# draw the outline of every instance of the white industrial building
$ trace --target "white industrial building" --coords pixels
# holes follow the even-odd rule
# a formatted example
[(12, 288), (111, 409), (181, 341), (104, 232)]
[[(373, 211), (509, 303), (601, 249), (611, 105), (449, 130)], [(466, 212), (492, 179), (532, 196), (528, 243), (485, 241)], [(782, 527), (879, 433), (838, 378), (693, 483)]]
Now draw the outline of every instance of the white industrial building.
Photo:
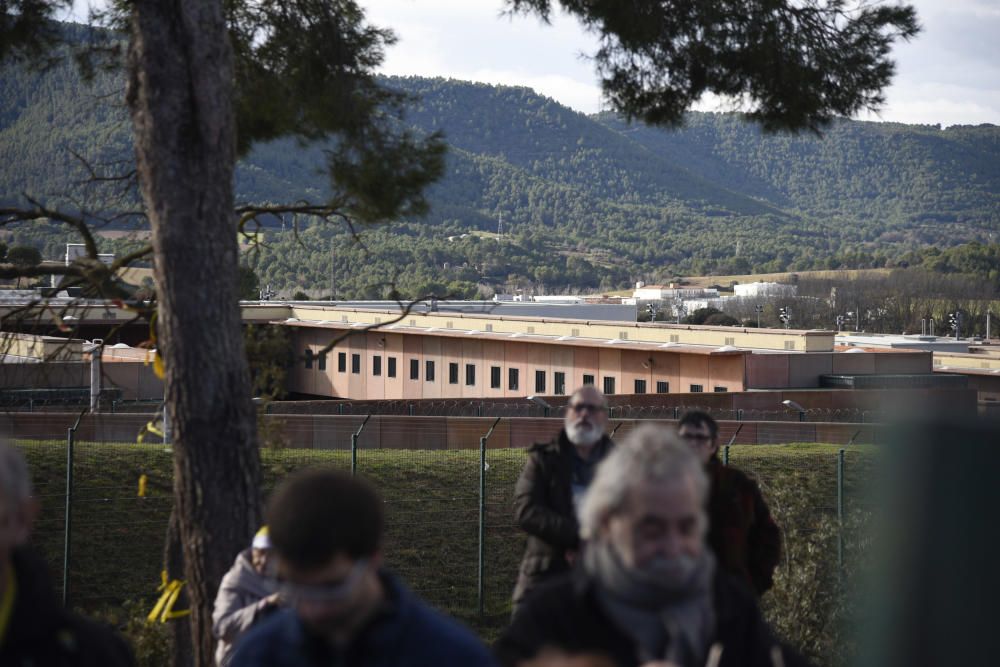
[(672, 284), (668, 286), (656, 285), (646, 285), (641, 282), (637, 282), (632, 298), (638, 301), (662, 301), (676, 299), (718, 298), (718, 288), (691, 288), (679, 287)]
[(734, 297), (723, 297), (703, 299), (686, 299), (682, 302), (687, 313), (692, 313), (696, 310), (707, 308), (715, 308), (723, 311), (727, 301)]
[(772, 282), (753, 282), (733, 285), (734, 296), (739, 297), (771, 297), (794, 296), (797, 294), (797, 286), (792, 284), (788, 284)]

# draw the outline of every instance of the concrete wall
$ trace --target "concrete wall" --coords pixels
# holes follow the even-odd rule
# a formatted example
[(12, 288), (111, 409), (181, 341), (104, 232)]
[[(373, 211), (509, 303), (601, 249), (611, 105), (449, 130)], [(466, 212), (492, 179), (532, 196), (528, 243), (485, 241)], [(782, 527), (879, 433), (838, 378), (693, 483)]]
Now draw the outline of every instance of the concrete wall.
[[(474, 449), (493, 423), (493, 418), (447, 417), (372, 416), (363, 429), (358, 444), (361, 457), (364, 450), (377, 448), (407, 450)], [(720, 439), (724, 444), (740, 428), (734, 444), (745, 445), (796, 442), (815, 442), (845, 444), (854, 438), (856, 444), (879, 442), (883, 436), (883, 427), (871, 424), (720, 421)], [(268, 415), (269, 431), (282, 434), (285, 446), (298, 449), (350, 449), (351, 435), (361, 426), (364, 416)], [(38, 439), (64, 442), (67, 428), (75, 422), (77, 413), (0, 413), (0, 436), (16, 439)], [(556, 437), (562, 426), (562, 420), (555, 418), (504, 418), (497, 426), (487, 443), (490, 449), (521, 448)], [(110, 442), (133, 443), (151, 415), (100, 414), (84, 416), (76, 433), (76, 442)], [(621, 440), (642, 421), (624, 420), (615, 437)], [(142, 447), (161, 443), (156, 436), (146, 435)], [(666, 428), (674, 428), (676, 423), (670, 420), (658, 420)]]
[(841, 352), (798, 354), (751, 354), (746, 356), (746, 387), (756, 389), (809, 388), (819, 387), (819, 376), (825, 374), (916, 374), (932, 372), (932, 355), (926, 352), (901, 351), (897, 352), (877, 352), (845, 353)]
[[(0, 389), (76, 388), (89, 388), (91, 363), (87, 362), (61, 362), (0, 364)], [(113, 363), (102, 364), (102, 388), (107, 389), (120, 389), (124, 400), (154, 400), (163, 398), (163, 382), (154, 374), (152, 363), (118, 361)]]
[[(693, 394), (684, 393), (633, 395), (618, 395), (609, 397), (609, 404), (614, 408), (621, 408), (620, 416), (629, 417), (627, 410), (645, 411), (647, 416), (667, 415), (675, 408), (679, 411), (696, 406), (723, 415), (744, 411), (746, 421), (758, 418), (793, 420), (798, 416), (783, 406), (781, 402), (790, 398), (809, 410), (830, 410), (829, 421), (848, 421), (859, 412), (905, 410), (943, 410), (956, 414), (975, 414), (978, 394), (974, 388), (960, 390), (935, 388), (930, 389), (896, 390), (808, 389)], [(286, 401), (273, 403), (268, 407), (271, 414), (353, 414), (444, 415), (521, 416), (541, 413), (521, 397), (446, 402), (438, 399), (406, 400), (389, 402), (343, 401)], [(558, 410), (567, 400), (567, 396), (548, 396), (544, 399)]]

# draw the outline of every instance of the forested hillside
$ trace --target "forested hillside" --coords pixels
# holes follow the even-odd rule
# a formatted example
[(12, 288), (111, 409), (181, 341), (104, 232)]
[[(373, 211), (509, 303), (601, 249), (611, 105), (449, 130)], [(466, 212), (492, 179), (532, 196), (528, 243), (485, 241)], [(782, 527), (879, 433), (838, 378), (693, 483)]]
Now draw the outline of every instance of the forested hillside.
[[(1000, 226), (1000, 128), (993, 126), (947, 128), (839, 121), (822, 136), (767, 136), (735, 115), (692, 113), (683, 129), (671, 131), (627, 124), (612, 115), (584, 116), (526, 89), (438, 79), (394, 78), (384, 82), (416, 96), (406, 120), (419, 132), (443, 131), (449, 144), (446, 176), (430, 190), (431, 212), (425, 219), (402, 221), (362, 231), (363, 247), (344, 229), (312, 225), (309, 219), (270, 221), (263, 249), (247, 258), (262, 279), (276, 289), (342, 297), (377, 296), (392, 281), (407, 295), (430, 289), (468, 296), (507, 284), (548, 289), (613, 287), (639, 279), (657, 281), (678, 273), (733, 273), (892, 265), (928, 247), (994, 241)], [(123, 83), (117, 74), (98, 72), (90, 85), (83, 82), (70, 62), (38, 73), (11, 65), (0, 72), (0, 202), (22, 202), (25, 193), (48, 204), (98, 214), (137, 207), (137, 198), (127, 182), (93, 180), (76, 152), (102, 176), (130, 172), (133, 152), (122, 103)], [(322, 201), (330, 190), (320, 174), (324, 150), (285, 141), (256, 147), (237, 169), (237, 200), (244, 202)], [(8, 230), (8, 245), (31, 244), (52, 259), (69, 238), (64, 230), (45, 226)], [(502, 216), (504, 241), (473, 232), (495, 232)], [(125, 241), (104, 239), (107, 249), (120, 250)], [(88, 35), (83, 28), (67, 26), (82, 40)]]

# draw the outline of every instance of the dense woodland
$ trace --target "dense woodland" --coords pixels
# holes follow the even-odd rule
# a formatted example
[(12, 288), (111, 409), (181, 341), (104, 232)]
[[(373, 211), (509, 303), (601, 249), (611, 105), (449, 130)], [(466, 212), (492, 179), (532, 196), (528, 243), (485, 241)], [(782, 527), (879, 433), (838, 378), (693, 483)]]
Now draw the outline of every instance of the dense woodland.
[[(279, 293), (346, 298), (387, 296), (394, 288), (405, 297), (431, 293), (473, 297), (501, 289), (592, 291), (626, 286), (635, 280), (664, 281), (675, 275), (820, 269), (923, 266), (936, 272), (973, 273), (996, 285), (1000, 223), (1000, 128), (992, 126), (946, 128), (851, 121), (836, 121), (823, 135), (768, 135), (732, 114), (691, 113), (683, 129), (671, 131), (627, 124), (611, 114), (584, 116), (526, 89), (436, 79), (394, 78), (384, 82), (414, 95), (406, 120), (421, 135), (442, 129), (449, 145), (446, 176), (430, 190), (431, 211), (426, 217), (352, 231), (302, 218), (269, 219), (257, 246), (248, 248), (244, 262)], [(0, 202), (23, 202), (25, 193), (51, 206), (85, 211), (96, 219), (139, 206), (131, 182), (92, 178), (130, 172), (133, 157), (119, 77), (98, 70), (87, 85), (70, 62), (39, 72), (8, 65), (0, 74)], [(238, 166), (236, 189), (238, 202), (323, 201), (331, 191), (321, 175), (325, 152), (286, 140), (257, 146)], [(37, 247), (46, 259), (59, 258), (69, 237), (65, 229), (36, 224), (11, 228), (4, 239), (9, 246)], [(122, 253), (136, 245), (135, 240), (104, 238), (102, 250)], [(108, 229), (129, 228), (128, 217), (102, 224)], [(502, 218), (503, 240), (494, 237)], [(84, 28), (68, 28), (87, 38)]]

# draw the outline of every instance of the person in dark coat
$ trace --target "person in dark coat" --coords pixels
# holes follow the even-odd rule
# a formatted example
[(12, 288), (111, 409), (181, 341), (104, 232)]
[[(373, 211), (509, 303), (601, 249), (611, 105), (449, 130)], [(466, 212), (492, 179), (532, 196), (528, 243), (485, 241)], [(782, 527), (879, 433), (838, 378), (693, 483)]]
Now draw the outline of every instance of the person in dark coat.
[(718, 425), (708, 413), (692, 410), (683, 415), (678, 424), (678, 433), (682, 440), (689, 444), (705, 465), (710, 484), (708, 507), (710, 524), (708, 541), (721, 567), (743, 581), (758, 597), (772, 587), (774, 571), (780, 562), (782, 551), (781, 533), (770, 512), (756, 483), (742, 471), (722, 463), (719, 458)]
[(783, 650), (764, 621), (752, 593), (719, 567), (711, 550), (706, 547), (708, 481), (700, 461), (672, 432), (648, 425), (631, 434), (602, 463), (581, 508), (581, 536), (586, 540), (582, 556), (574, 570), (537, 587), (524, 601), (512, 623), (493, 646), (502, 663), (512, 667), (547, 651), (605, 657), (620, 667), (665, 663), (682, 667), (721, 666), (776, 667), (797, 662), (796, 657)]
[(555, 440), (534, 445), (529, 449), (528, 458), (515, 488), (515, 510), (517, 523), (528, 535), (512, 600), (515, 615), (520, 603), (531, 589), (546, 579), (569, 570), (579, 547), (577, 508), (594, 475), (597, 465), (614, 446), (605, 432), (607, 421), (607, 405), (604, 395), (590, 384), (575, 391), (567, 405), (563, 428)]
[(128, 645), (111, 629), (67, 611), (60, 605), (52, 588), (46, 565), (28, 546), (31, 528), (38, 509), (37, 503), (32, 496), (27, 466), (20, 452), (0, 442), (0, 665), (8, 667), (126, 667), (135, 663)]
[(278, 563), (281, 601), (287, 606), (251, 629), (237, 644), (230, 667), (323, 667), (334, 665), (357, 667), (438, 667), (442, 666), (495, 667), (497, 661), (479, 639), (462, 625), (427, 606), (381, 566), (382, 501), (369, 483), (338, 471), (316, 469), (292, 475), (276, 492), (268, 511), (270, 538)]

